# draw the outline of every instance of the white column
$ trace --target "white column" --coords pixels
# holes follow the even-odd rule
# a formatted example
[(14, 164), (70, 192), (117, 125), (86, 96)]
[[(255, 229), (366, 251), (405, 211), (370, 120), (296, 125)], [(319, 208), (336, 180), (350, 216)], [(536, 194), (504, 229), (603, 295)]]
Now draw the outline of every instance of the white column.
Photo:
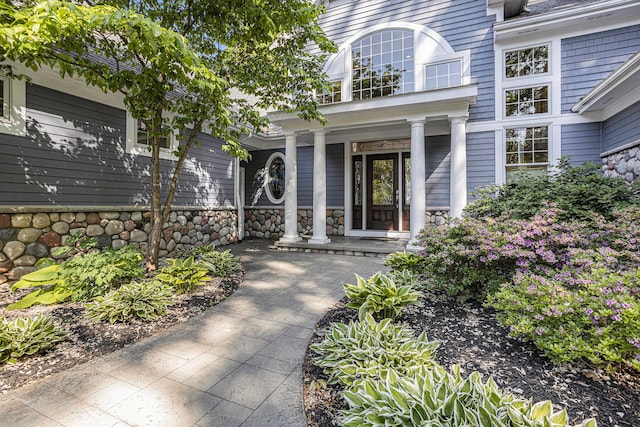
[(466, 117), (458, 116), (460, 117), (450, 117), (451, 127), (451, 158), (450, 181), (450, 216), (453, 218), (460, 218), (463, 210), (467, 202), (467, 171), (466, 148)]
[(425, 124), (425, 120), (411, 121), (411, 155), (410, 159), (411, 167), (410, 232), (410, 240), (407, 248), (414, 249), (418, 248), (416, 239), (419, 233), (425, 226), (426, 203), (425, 140), (425, 133), (424, 128)]
[(313, 235), (309, 242), (311, 244), (325, 244), (331, 242), (327, 236), (326, 231), (326, 147), (325, 138), (326, 132), (323, 128), (318, 130), (313, 130), (314, 136), (314, 153), (313, 176)]
[(300, 241), (301, 239), (298, 234), (297, 225), (297, 176), (296, 133), (287, 133), (285, 136), (285, 196), (285, 230), (284, 235), (279, 241), (289, 243)]

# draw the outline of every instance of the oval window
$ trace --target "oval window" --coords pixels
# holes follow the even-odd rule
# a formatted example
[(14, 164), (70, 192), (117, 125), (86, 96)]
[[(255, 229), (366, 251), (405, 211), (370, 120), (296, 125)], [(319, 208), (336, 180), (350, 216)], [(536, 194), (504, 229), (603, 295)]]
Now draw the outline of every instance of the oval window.
[(283, 201), (285, 193), (285, 160), (282, 153), (275, 153), (267, 160), (266, 171), (267, 183), (266, 181), (267, 196), (272, 203), (280, 203)]

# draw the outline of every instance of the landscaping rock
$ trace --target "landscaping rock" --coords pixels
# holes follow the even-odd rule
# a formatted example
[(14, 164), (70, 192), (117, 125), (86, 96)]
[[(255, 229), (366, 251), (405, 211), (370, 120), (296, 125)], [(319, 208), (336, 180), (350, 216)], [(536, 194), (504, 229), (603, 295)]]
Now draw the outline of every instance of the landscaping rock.
[(25, 275), (33, 272), (37, 270), (37, 268), (36, 267), (28, 266), (17, 266), (19, 267), (15, 267), (5, 275), (11, 280), (17, 280), (21, 278), (21, 277)]
[(100, 224), (100, 220), (101, 220), (100, 216), (96, 213), (89, 213), (88, 215), (87, 213), (86, 221), (88, 225), (95, 225)]
[(18, 231), (17, 239), (21, 242), (25, 243), (29, 243), (36, 242), (42, 234), (42, 230), (34, 228), (25, 228)]
[(100, 211), (99, 216), (101, 219), (112, 220), (116, 220), (120, 218), (120, 213), (118, 212), (101, 212)]
[(131, 231), (131, 235), (130, 240), (133, 242), (145, 242), (147, 239), (147, 235), (144, 231), (136, 229), (135, 229)]
[(76, 219), (76, 218), (75, 214), (66, 212), (60, 215), (60, 220), (69, 224), (73, 223)]
[(106, 234), (110, 235), (114, 235), (118, 234), (124, 230), (125, 228), (123, 222), (122, 222), (118, 220), (109, 220), (107, 224), (104, 229)]
[(6, 228), (11, 226), (11, 217), (7, 214), (0, 214), (0, 229)]
[(6, 243), (13, 240), (17, 237), (18, 231), (17, 229), (13, 228), (3, 228), (5, 229), (0, 229), (0, 241)]
[(35, 257), (31, 255), (24, 255), (13, 261), (14, 266), (32, 266), (34, 265), (36, 261), (36, 257)]
[(32, 226), (35, 228), (41, 228), (39, 229), (45, 228), (51, 225), (51, 221), (49, 215), (48, 215), (44, 213), (38, 213), (33, 216), (32, 222)]
[(32, 214), (14, 214), (11, 219), (11, 223), (12, 227), (17, 228), (24, 228), (29, 227), (31, 226)]
[(27, 255), (33, 256), (38, 258), (47, 257), (49, 254), (49, 246), (39, 242), (35, 243), (31, 243), (26, 245), (25, 252)]
[(87, 236), (92, 237), (100, 236), (100, 235), (104, 234), (104, 228), (98, 224), (92, 224), (87, 226), (86, 233)]
[(51, 226), (52, 230), (59, 234), (63, 235), (68, 233), (69, 229), (70, 229), (69, 224), (63, 221), (60, 221), (55, 223)]

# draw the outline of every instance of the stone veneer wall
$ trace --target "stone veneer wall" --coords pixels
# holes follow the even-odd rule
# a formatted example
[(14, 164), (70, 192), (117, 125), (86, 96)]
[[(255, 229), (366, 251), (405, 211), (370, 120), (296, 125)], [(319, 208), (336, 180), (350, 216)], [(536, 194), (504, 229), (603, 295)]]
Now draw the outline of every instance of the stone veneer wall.
[[(276, 240), (284, 235), (284, 209), (263, 208), (245, 209), (245, 237), (263, 238)], [(343, 236), (345, 231), (344, 222), (344, 210), (334, 209), (327, 209), (327, 236)], [(298, 211), (298, 233), (304, 235), (312, 235), (313, 231), (313, 211), (302, 209)], [(449, 218), (449, 212), (444, 210), (438, 211), (426, 211), (426, 225), (440, 225), (446, 223)]]
[(602, 169), (606, 177), (622, 177), (629, 183), (636, 181), (640, 175), (640, 145), (634, 147), (622, 150), (618, 152), (609, 155), (602, 158)]
[[(284, 235), (284, 210), (272, 208), (256, 208), (245, 210), (245, 237), (250, 237), (270, 239), (278, 239)], [(344, 235), (344, 210), (332, 209), (327, 209), (327, 228), (326, 232), (328, 236), (337, 235)], [(300, 209), (298, 212), (298, 234), (311, 235), (313, 231), (313, 210)]]
[[(92, 212), (74, 212), (0, 213), (0, 284), (18, 279), (23, 275), (35, 271), (34, 265), (39, 259), (48, 257), (55, 258), (52, 252), (54, 248), (64, 244), (71, 235), (80, 232), (97, 239), (100, 247), (108, 246), (117, 249), (129, 244), (146, 249), (150, 228), (150, 211), (108, 211)], [(222, 245), (238, 242), (237, 219), (237, 211), (228, 209), (220, 210), (180, 210), (171, 212), (168, 222), (164, 224), (160, 248), (160, 256), (173, 255), (177, 249), (187, 249), (207, 244)]]
[(441, 210), (437, 211), (426, 211), (426, 225), (441, 225), (446, 223), (449, 219), (449, 211)]

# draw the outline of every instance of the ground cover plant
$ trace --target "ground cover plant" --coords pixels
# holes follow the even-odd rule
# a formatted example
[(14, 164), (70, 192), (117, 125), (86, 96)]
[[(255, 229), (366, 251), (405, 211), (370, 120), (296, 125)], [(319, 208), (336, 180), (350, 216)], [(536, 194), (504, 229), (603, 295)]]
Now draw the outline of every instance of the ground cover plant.
[(64, 339), (67, 333), (59, 328), (50, 317), (46, 317), (42, 315), (30, 318), (21, 317), (11, 320), (4, 318), (0, 318), (0, 365), (7, 363), (16, 363), (20, 358), (34, 355), (43, 352)]
[(88, 317), (98, 321), (107, 320), (112, 323), (128, 321), (135, 318), (147, 321), (151, 321), (166, 313), (167, 307), (173, 303), (174, 292), (171, 286), (159, 281), (152, 280), (141, 282), (132, 282), (112, 291), (105, 295), (97, 297), (86, 306)]
[[(491, 377), (484, 383), (478, 371), (464, 376), (459, 366), (453, 366), (450, 373), (434, 360), (438, 341), (429, 341), (424, 331), (417, 336), (409, 327), (393, 324), (393, 318), (386, 318), (378, 323), (370, 313), (365, 313), (364, 318), (347, 324), (339, 322), (331, 323), (321, 335), (322, 339), (310, 346), (314, 365), (324, 370), (328, 385), (337, 384), (349, 407), (341, 411), (339, 426), (380, 426), (395, 425), (418, 426), (545, 426), (562, 427), (572, 425), (565, 410), (554, 412), (550, 400), (534, 403), (530, 400), (521, 399), (501, 390)], [(361, 292), (349, 292), (351, 287), (345, 285), (346, 300), (345, 307), (350, 308), (351, 294), (357, 299), (361, 297)], [(596, 427), (596, 420), (589, 419), (574, 425)], [(322, 388), (322, 382), (314, 381), (314, 388)], [(372, 277), (381, 277), (380, 272)], [(362, 279), (363, 286), (368, 281)]]
[[(122, 347), (199, 313), (223, 300), (235, 290), (243, 277), (243, 269), (239, 259), (226, 250), (224, 255), (229, 273), (216, 278), (209, 277), (207, 267), (194, 261), (193, 257), (164, 260), (165, 268), (155, 273), (144, 275), (141, 252), (135, 247), (126, 247), (116, 251), (71, 242), (66, 254), (72, 256), (58, 264), (51, 260), (40, 263), (41, 269), (24, 277), (10, 288), (6, 285), (0, 287), (0, 312), (9, 318), (0, 324), (0, 392), (5, 391)], [(9, 366), (6, 361), (18, 362)]]

